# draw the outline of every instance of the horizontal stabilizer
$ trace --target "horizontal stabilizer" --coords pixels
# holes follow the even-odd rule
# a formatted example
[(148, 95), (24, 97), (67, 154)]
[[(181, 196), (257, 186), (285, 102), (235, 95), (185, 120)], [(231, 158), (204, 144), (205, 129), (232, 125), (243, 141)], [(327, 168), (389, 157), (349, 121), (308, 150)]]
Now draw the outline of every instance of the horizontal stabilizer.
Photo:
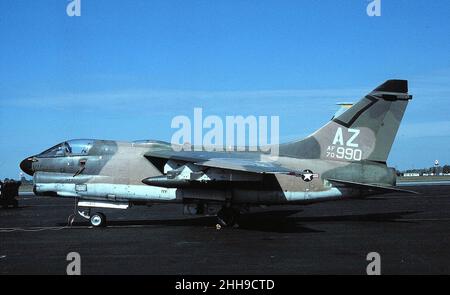
[(406, 193), (413, 194), (418, 194), (420, 193), (414, 191), (402, 189), (392, 186), (386, 186), (375, 184), (368, 184), (355, 182), (339, 180), (335, 179), (327, 179), (328, 181), (350, 187), (365, 189), (369, 191), (378, 191), (387, 193), (392, 192)]

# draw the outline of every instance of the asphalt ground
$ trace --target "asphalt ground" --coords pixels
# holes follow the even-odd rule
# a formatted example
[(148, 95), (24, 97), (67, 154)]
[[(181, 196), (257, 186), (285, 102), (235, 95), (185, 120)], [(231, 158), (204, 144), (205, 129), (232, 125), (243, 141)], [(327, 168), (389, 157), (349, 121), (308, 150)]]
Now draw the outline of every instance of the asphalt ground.
[(257, 209), (250, 213), (242, 216), (239, 227), (216, 229), (215, 217), (183, 216), (181, 205), (156, 205), (151, 207), (139, 206), (126, 210), (104, 210), (108, 218), (108, 228), (91, 228), (88, 222), (78, 216), (71, 227), (67, 227), (67, 218), (73, 211), (73, 199), (29, 196), (21, 197), (19, 209), (0, 209), (0, 274), (65, 274), (68, 263), (66, 257), (69, 252), (79, 252), (81, 259), (81, 274), (324, 274), (366, 274), (367, 263), (366, 257), (369, 252), (377, 252), (381, 256), (381, 274), (450, 274), (450, 186), (423, 186), (410, 188), (423, 193), (419, 195), (399, 194), (389, 194), (361, 200), (345, 200), (302, 206), (286, 206)]

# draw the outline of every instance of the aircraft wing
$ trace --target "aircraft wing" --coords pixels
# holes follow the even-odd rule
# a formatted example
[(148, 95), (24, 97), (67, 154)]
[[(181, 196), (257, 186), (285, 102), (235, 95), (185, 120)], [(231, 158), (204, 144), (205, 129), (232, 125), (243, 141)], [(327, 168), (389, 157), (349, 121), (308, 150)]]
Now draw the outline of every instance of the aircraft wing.
[(296, 173), (295, 171), (283, 167), (270, 162), (264, 162), (259, 160), (259, 158), (248, 153), (244, 154), (234, 153), (232, 154), (220, 152), (196, 152), (184, 151), (176, 152), (168, 150), (162, 150), (160, 151), (152, 151), (145, 154), (145, 157), (151, 161), (154, 159), (160, 159), (173, 160), (191, 163), (200, 167), (206, 167), (224, 169), (245, 172), (266, 174), (285, 174)]
[[(260, 161), (259, 157), (248, 153), (244, 154), (235, 153), (213, 152), (199, 152), (185, 151), (175, 152), (171, 150), (160, 150), (156, 151), (151, 151), (145, 154), (146, 158), (153, 162), (156, 159), (173, 160), (187, 163), (191, 163), (199, 167), (209, 167), (244, 172), (263, 174), (282, 174), (299, 175), (298, 171), (288, 169), (273, 163)], [(369, 191), (383, 193), (396, 192), (418, 194), (417, 192), (398, 188), (398, 187), (378, 185), (379, 184), (369, 184), (333, 179), (326, 179), (330, 182), (341, 186), (357, 188)]]
[(200, 166), (233, 170), (241, 171), (246, 172), (260, 173), (277, 174), (281, 173), (284, 174), (295, 173), (295, 171), (267, 162), (255, 161), (244, 159), (222, 158), (213, 158), (206, 161), (199, 162), (195, 162), (194, 164)]
[(207, 160), (215, 156), (213, 155), (219, 153), (215, 152), (203, 152), (181, 151), (176, 152), (170, 149), (164, 149), (162, 150), (153, 150), (146, 153), (145, 157), (149, 159), (154, 158), (165, 159), (169, 160), (170, 159), (180, 161), (189, 162), (202, 161)]
[(350, 187), (365, 189), (369, 191), (378, 191), (384, 193), (394, 192), (407, 193), (414, 194), (418, 194), (420, 193), (414, 191), (402, 189), (396, 187), (390, 186), (385, 186), (374, 184), (368, 184), (355, 182), (339, 180), (335, 179), (326, 179), (330, 182)]

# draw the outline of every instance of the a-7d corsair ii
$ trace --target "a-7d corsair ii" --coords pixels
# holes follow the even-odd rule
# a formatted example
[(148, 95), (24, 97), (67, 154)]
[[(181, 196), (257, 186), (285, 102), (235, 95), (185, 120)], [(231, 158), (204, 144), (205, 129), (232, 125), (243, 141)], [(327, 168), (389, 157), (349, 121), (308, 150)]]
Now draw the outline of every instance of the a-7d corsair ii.
[(77, 198), (79, 207), (86, 207), (84, 211), (78, 211), (83, 217), (88, 218), (93, 226), (103, 226), (106, 222), (105, 214), (91, 212), (91, 208), (110, 208), (125, 209), (132, 205), (144, 205), (163, 202), (183, 203), (186, 212), (197, 214), (216, 212), (220, 225), (233, 225), (239, 214), (252, 206), (290, 204), (303, 204), (348, 198), (359, 198), (375, 194), (398, 191), (406, 191), (396, 188), (396, 175), (394, 169), (387, 167), (386, 161), (409, 100), (407, 80), (388, 80), (363, 98), (350, 108), (304, 139), (279, 145), (279, 157), (262, 152), (235, 152), (175, 151), (170, 143), (158, 141), (132, 142), (122, 142), (106, 140), (72, 140), (61, 143), (39, 154), (27, 158), (19, 164), (23, 171), (33, 176), (35, 194)]

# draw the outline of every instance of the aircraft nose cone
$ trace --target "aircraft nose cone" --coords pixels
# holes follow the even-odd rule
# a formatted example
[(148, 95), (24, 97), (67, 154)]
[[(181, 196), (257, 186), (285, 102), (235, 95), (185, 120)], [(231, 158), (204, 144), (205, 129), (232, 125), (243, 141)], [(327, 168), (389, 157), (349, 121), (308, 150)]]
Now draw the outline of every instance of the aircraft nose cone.
[(34, 172), (33, 171), (32, 166), (33, 160), (32, 162), (32, 157), (29, 157), (25, 159), (20, 163), (20, 167), (22, 171), (31, 176), (32, 176)]

